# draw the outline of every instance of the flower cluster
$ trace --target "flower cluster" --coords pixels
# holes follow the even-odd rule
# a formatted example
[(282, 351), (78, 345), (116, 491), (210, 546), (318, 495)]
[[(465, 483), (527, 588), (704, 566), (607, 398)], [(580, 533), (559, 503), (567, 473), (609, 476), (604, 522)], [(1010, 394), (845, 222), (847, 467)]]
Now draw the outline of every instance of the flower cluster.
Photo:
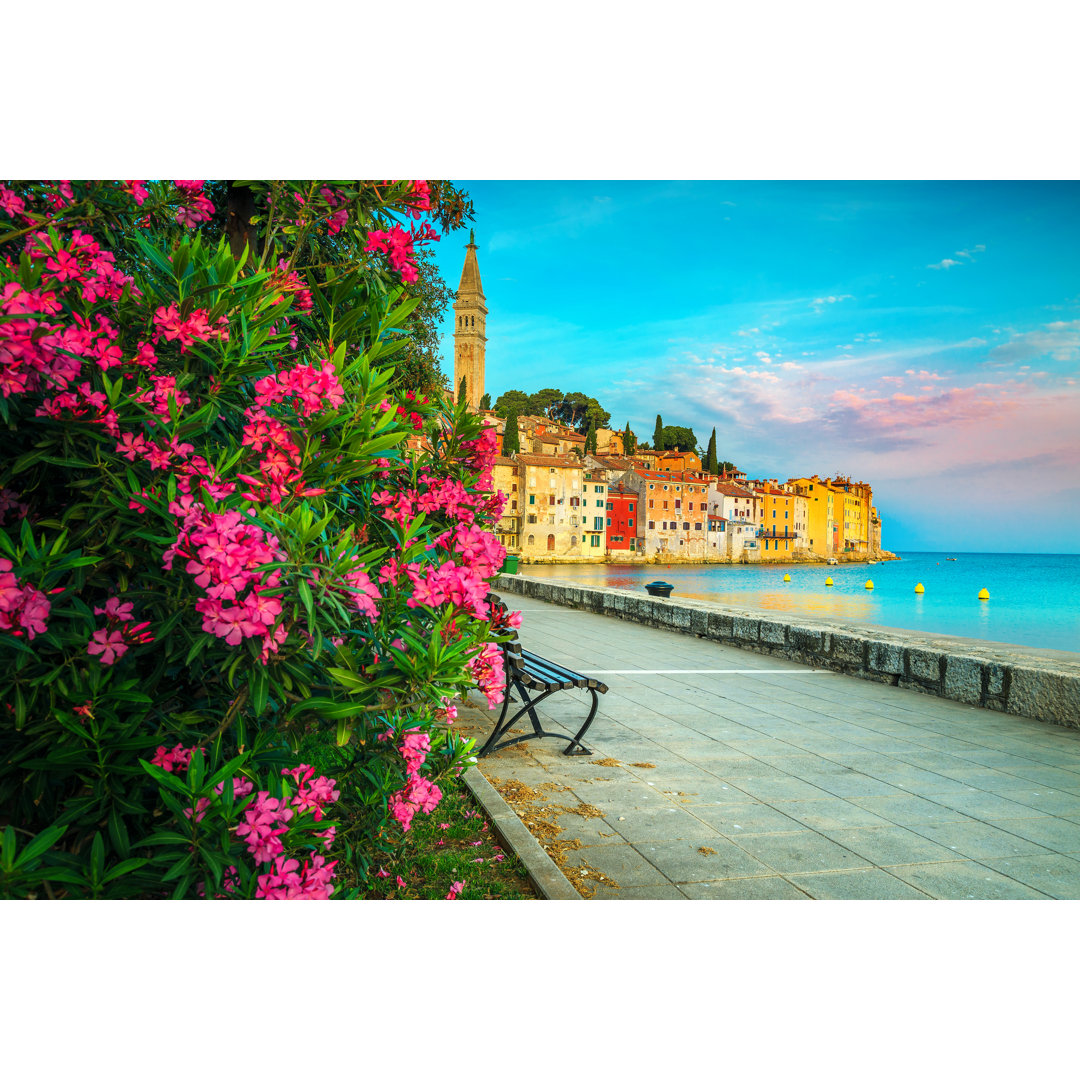
[(111, 597), (106, 601), (105, 608), (96, 607), (93, 612), (98, 615), (104, 614), (107, 618), (107, 626), (94, 632), (87, 647), (88, 655), (97, 656), (103, 665), (109, 666), (126, 653), (132, 644), (149, 644), (155, 639), (147, 630), (150, 622), (134, 623), (133, 604), (129, 602), (121, 603), (117, 597)]
[(504, 699), (505, 682), (505, 669), (502, 651), (496, 643), (486, 642), (477, 654), (468, 661), (467, 667), (480, 691), (484, 694), (488, 701), (489, 707), (493, 707)]
[(235, 646), (245, 638), (262, 638), (262, 663), (289, 637), (286, 627), (277, 623), (282, 611), (281, 600), (266, 593), (280, 583), (282, 572), (261, 570), (269, 563), (281, 561), (283, 553), (276, 537), (260, 528), (252, 517), (235, 510), (219, 513), (210, 511), (188, 496), (169, 504), (169, 511), (179, 518), (179, 536), (163, 557), (164, 568), (171, 569), (177, 554), (187, 556), (186, 570), (207, 595), (196, 602), (195, 608), (203, 617), (203, 629)]
[(442, 797), (442, 793), (438, 786), (419, 774), (430, 748), (429, 736), (417, 729), (410, 729), (404, 733), (399, 750), (405, 762), (407, 779), (405, 786), (390, 797), (389, 808), (392, 816), (401, 824), (403, 831), (408, 831), (413, 817), (420, 811), (429, 814), (435, 809)]
[(222, 315), (212, 325), (209, 321), (209, 313), (203, 309), (195, 309), (185, 318), (181, 317), (178, 305), (173, 304), (166, 308), (163, 304), (156, 310), (153, 317), (155, 329), (152, 340), (155, 345), (163, 338), (168, 341), (179, 340), (181, 355), (196, 342), (207, 342), (213, 340), (224, 342), (229, 341), (228, 320)]
[(205, 181), (189, 180), (174, 180), (174, 184), (180, 195), (181, 201), (176, 217), (178, 223), (189, 228), (194, 228), (212, 218), (215, 210), (213, 203), (203, 192)]
[(50, 603), (43, 592), (30, 585), (20, 585), (14, 573), (12, 561), (0, 557), (0, 630), (6, 630), (19, 637), (24, 631), (31, 640), (38, 634), (46, 632)]
[(58, 286), (67, 292), (68, 284), (81, 286), (81, 299), (91, 303), (101, 300), (118, 301), (123, 294), (125, 287), (133, 284), (133, 278), (116, 270), (114, 253), (102, 249), (92, 236), (75, 228), (66, 242), (55, 232), (38, 231), (27, 237), (26, 250), (32, 259), (43, 261), (42, 281), (48, 285)]

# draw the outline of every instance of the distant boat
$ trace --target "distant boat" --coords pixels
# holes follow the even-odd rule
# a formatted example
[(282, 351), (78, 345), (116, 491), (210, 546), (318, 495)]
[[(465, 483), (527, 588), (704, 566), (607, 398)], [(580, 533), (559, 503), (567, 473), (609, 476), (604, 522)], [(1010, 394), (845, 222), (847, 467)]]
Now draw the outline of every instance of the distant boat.
[(958, 561), (957, 558), (953, 557), (946, 557), (946, 561)]
[(838, 565), (838, 560), (831, 557), (827, 559), (827, 565)]

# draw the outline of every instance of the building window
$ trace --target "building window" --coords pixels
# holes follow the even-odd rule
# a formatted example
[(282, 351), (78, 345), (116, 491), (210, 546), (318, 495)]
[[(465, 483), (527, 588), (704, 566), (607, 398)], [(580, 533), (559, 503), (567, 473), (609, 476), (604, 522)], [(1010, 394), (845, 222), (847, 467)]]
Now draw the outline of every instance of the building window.
[(611, 510), (613, 509), (613, 504), (611, 501), (607, 501), (606, 505), (606, 509), (610, 511)]
[(681, 499), (674, 499), (674, 509), (681, 509)]
[(629, 548), (631, 551), (635, 550), (635, 538), (631, 537), (629, 541)]
[(607, 527), (611, 527), (612, 521), (611, 517), (608, 517), (606, 520)]
[(647, 526), (649, 530), (655, 531), (655, 523), (652, 521), (648, 521), (648, 526)]
[(702, 527), (700, 522), (696, 522), (698, 523), (695, 523), (695, 530), (700, 532)]
[(532, 546), (535, 542), (534, 534), (529, 534), (527, 538), (527, 544)]
[(590, 542), (592, 547), (600, 547), (600, 536), (595, 534), (590, 537)]
[(628, 518), (628, 527), (634, 527), (634, 519), (635, 518), (632, 517)]
[(683, 527), (684, 531), (688, 531), (690, 527), (690, 523), (688, 522), (683, 522)]
[(547, 551), (554, 551), (555, 545), (555, 536), (552, 534), (548, 534), (547, 539)]
[(654, 500), (649, 498), (648, 503), (648, 507), (650, 508), (654, 508)]
[(579, 538), (575, 535), (571, 535), (571, 546), (576, 546)]
[(555, 503), (555, 496), (552, 494), (548, 496), (548, 501), (549, 505), (554, 505)]

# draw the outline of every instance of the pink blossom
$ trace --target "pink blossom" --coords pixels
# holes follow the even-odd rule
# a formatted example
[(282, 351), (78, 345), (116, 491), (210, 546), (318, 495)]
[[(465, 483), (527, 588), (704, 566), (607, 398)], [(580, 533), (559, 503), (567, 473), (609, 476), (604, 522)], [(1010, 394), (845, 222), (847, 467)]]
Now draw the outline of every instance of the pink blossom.
[(454, 881), (451, 885), (450, 890), (445, 898), (448, 900), (457, 900), (464, 888), (464, 881)]
[(91, 635), (91, 640), (87, 647), (88, 654), (92, 656), (98, 655), (102, 665), (110, 666), (128, 651), (128, 646), (124, 641), (122, 632), (118, 629), (112, 631), (103, 628), (96, 631)]

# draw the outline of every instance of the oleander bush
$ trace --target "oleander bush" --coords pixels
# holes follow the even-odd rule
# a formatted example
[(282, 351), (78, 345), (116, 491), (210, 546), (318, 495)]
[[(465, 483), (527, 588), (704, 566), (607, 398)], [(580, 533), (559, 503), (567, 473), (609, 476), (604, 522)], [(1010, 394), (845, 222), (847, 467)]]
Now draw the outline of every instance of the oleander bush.
[[(7, 182), (0, 193), (0, 896), (70, 898), (319, 898), (361, 893), (332, 885), (342, 859), (362, 886), (398, 831), (439, 803), (442, 783), (467, 766), (472, 744), (454, 735), (452, 698), (473, 686), (501, 701), (500, 634), (485, 596), (504, 554), (490, 530), (502, 507), (491, 481), (495, 434), (441, 395), (415, 394), (395, 376), (394, 362), (414, 314), (417, 252), (470, 214), (467, 197), (443, 182), (63, 182)], [(299, 751), (324, 744), (335, 767), (317, 774)]]

